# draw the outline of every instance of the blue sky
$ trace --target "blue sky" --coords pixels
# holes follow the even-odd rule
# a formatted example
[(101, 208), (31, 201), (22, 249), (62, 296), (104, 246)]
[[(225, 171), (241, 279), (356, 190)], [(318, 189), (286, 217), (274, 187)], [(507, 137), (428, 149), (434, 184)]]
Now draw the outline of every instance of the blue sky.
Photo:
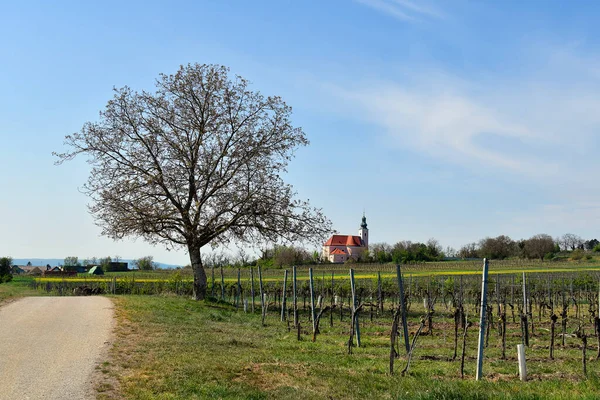
[(0, 183), (1, 255), (35, 258), (118, 255), (129, 259), (151, 254), (162, 263), (187, 264), (187, 253), (154, 248), (140, 240), (115, 242), (101, 236), (86, 208), (88, 199), (78, 191), (89, 172), (83, 159), (55, 167), (51, 151), (62, 151), (63, 136), (79, 130), (84, 122), (95, 119), (110, 97), (113, 86), (151, 89), (157, 74), (174, 72), (181, 63), (220, 63), (253, 82), (253, 89), (282, 96), (294, 109), (294, 123), (304, 129), (312, 144), (298, 152), (287, 177), (302, 197), (324, 210), (340, 233), (355, 233), (365, 208), (372, 242), (423, 241), (435, 236), (444, 246), (457, 247), (484, 237), (505, 234), (519, 240), (541, 232), (557, 236), (571, 231), (588, 239), (599, 237), (600, 189), (596, 179), (600, 168), (600, 37), (597, 26), (600, 3), (579, 1), (576, 7), (560, 1), (500, 1), (494, 2), (391, 0), (265, 1), (224, 1), (75, 2), (0, 1)]

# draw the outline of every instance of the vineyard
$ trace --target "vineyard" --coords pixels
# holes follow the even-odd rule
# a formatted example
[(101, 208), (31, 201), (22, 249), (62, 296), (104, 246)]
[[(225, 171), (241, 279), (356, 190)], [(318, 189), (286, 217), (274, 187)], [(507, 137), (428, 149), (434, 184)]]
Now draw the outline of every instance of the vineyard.
[[(333, 340), (348, 353), (357, 357), (376, 348), (380, 367), (393, 374), (410, 374), (425, 370), (452, 377), (474, 377), (482, 293), (481, 261), (453, 263), (451, 271), (446, 263), (432, 263), (400, 266), (375, 264), (355, 266), (333, 265), (264, 270), (257, 268), (240, 269), (218, 268), (208, 270), (208, 293), (213, 300), (225, 304), (240, 313), (256, 314), (264, 327), (278, 326), (290, 333), (289, 340), (317, 342)], [(596, 361), (600, 356), (600, 270), (597, 266), (530, 262), (525, 265), (495, 261), (490, 263), (486, 308), (484, 376), (496, 380), (517, 380), (516, 344), (526, 345), (528, 379), (544, 380), (563, 379), (577, 381), (598, 370)], [(102, 277), (38, 278), (30, 284), (34, 289), (60, 295), (69, 295), (82, 286), (94, 289), (94, 293), (191, 296), (191, 277), (183, 271), (169, 273), (125, 274)]]

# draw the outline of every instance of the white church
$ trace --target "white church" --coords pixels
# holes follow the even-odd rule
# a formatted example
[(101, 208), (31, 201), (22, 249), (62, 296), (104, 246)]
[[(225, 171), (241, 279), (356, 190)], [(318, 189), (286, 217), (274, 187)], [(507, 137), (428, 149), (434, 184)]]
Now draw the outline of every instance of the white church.
[(333, 235), (327, 240), (323, 246), (322, 255), (322, 259), (335, 263), (344, 262), (351, 258), (357, 260), (364, 251), (368, 249), (368, 229), (365, 215), (363, 213), (362, 222), (358, 232), (358, 236), (350, 235)]

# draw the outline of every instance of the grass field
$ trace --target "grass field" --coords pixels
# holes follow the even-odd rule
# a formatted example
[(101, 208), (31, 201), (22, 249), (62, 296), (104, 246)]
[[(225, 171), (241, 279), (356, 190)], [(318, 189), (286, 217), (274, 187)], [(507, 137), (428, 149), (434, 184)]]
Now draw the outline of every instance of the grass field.
[(4, 302), (14, 298), (25, 296), (39, 295), (39, 292), (31, 289), (29, 285), (33, 278), (29, 277), (17, 277), (19, 276), (13, 278), (11, 282), (0, 284), (0, 305)]
[[(600, 261), (594, 258), (590, 260), (551, 262), (542, 262), (535, 260), (508, 260), (502, 261), (494, 260), (490, 262), (490, 274), (551, 273), (587, 271), (600, 272)], [(85, 283), (90, 282), (109, 282), (114, 278), (119, 281), (158, 282), (176, 278), (185, 281), (193, 280), (191, 270), (160, 270), (152, 271), (109, 272), (102, 276), (95, 276), (84, 274), (79, 274), (75, 277), (40, 277), (35, 279), (39, 282), (59, 282), (64, 281)], [(439, 262), (401, 265), (404, 276), (409, 277), (465, 275), (475, 275), (481, 273), (482, 261), (460, 261), (458, 262)], [(354, 267), (356, 279), (373, 279), (377, 277), (377, 272), (381, 273), (382, 278), (396, 278), (395, 265), (391, 264), (357, 264), (353, 265), (323, 264), (313, 268), (316, 277), (323, 273), (329, 276), (331, 272), (335, 272), (335, 279), (347, 279), (349, 269)], [(263, 270), (263, 282), (274, 282), (282, 280), (285, 269), (289, 272), (291, 268)], [(229, 283), (236, 282), (238, 270), (233, 268), (223, 268), (224, 282)], [(298, 270), (297, 279), (303, 281), (308, 279), (308, 266), (300, 266)], [(242, 268), (240, 272), (241, 279), (245, 281), (250, 280), (250, 268)], [(220, 283), (220, 270), (216, 269), (214, 273), (215, 284)], [(206, 271), (210, 285), (212, 281), (213, 272), (209, 267)], [(257, 270), (254, 266), (254, 278), (258, 279)]]
[[(600, 398), (600, 362), (595, 360), (595, 339), (590, 337), (588, 356), (588, 378), (582, 374), (580, 340), (568, 337), (565, 348), (556, 348), (554, 362), (548, 359), (548, 323), (539, 324), (527, 350), (529, 382), (519, 382), (515, 346), (521, 341), (517, 324), (508, 323), (508, 360), (500, 360), (500, 337), (492, 330), (484, 367), (485, 380), (478, 382), (474, 381), (477, 328), (469, 330), (466, 351), (465, 379), (459, 378), (460, 361), (449, 361), (453, 351), (453, 326), (448, 311), (441, 309), (436, 313), (433, 334), (419, 337), (412, 364), (407, 376), (388, 375), (390, 316), (377, 318), (371, 323), (367, 315), (363, 314), (362, 337), (363, 347), (354, 349), (354, 354), (348, 356), (346, 346), (349, 333), (348, 314), (341, 323), (336, 315), (333, 327), (329, 327), (329, 320), (324, 320), (316, 344), (310, 341), (307, 316), (302, 316), (302, 340), (272, 313), (268, 316), (266, 326), (261, 326), (260, 316), (237, 311), (225, 304), (193, 301), (184, 298), (126, 296), (114, 298), (119, 322), (111, 359), (100, 368), (104, 380), (98, 383), (100, 398), (155, 399), (393, 399), (483, 399)], [(418, 324), (420, 310), (414, 310), (410, 317), (410, 331), (414, 333)], [(396, 371), (402, 370), (406, 361), (404, 355), (397, 361)]]
[[(392, 399), (475, 399), (600, 398), (600, 361), (596, 361), (597, 343), (593, 327), (588, 317), (585, 292), (597, 290), (586, 286), (583, 295), (575, 289), (574, 296), (582, 301), (581, 319), (577, 319), (571, 305), (566, 346), (561, 347), (558, 335), (554, 361), (549, 359), (549, 313), (533, 313), (536, 329), (527, 352), (529, 382), (519, 382), (516, 355), (516, 344), (521, 343), (519, 319), (508, 318), (507, 359), (501, 359), (501, 340), (496, 330), (491, 330), (484, 365), (484, 381), (474, 382), (478, 313), (474, 298), (467, 305), (467, 313), (474, 324), (467, 337), (464, 380), (460, 378), (460, 360), (451, 361), (454, 340), (452, 311), (444, 299), (435, 306), (433, 335), (426, 331), (419, 338), (409, 373), (403, 378), (399, 373), (406, 363), (405, 354), (396, 360), (396, 374), (389, 376), (390, 331), (392, 319), (391, 304), (386, 305), (387, 311), (371, 320), (368, 308), (361, 316), (362, 348), (355, 348), (352, 355), (347, 354), (347, 344), (350, 328), (348, 308), (341, 322), (337, 309), (330, 327), (328, 314), (324, 315), (316, 344), (311, 341), (311, 323), (301, 301), (301, 341), (297, 340), (295, 331), (280, 320), (277, 308), (271, 308), (263, 327), (259, 313), (248, 313), (221, 302), (197, 302), (171, 295), (113, 296), (118, 322), (110, 356), (98, 369), (96, 388), (100, 399), (278, 399), (282, 398), (333, 399), (375, 398)], [(600, 270), (597, 265), (582, 263), (555, 264), (539, 263), (512, 264), (491, 262), (490, 274), (557, 272), (582, 272), (581, 276)], [(470, 279), (477, 282), (481, 264), (439, 263), (432, 267), (402, 266), (406, 277), (471, 275)], [(75, 282), (109, 281), (114, 278), (120, 281), (153, 282), (190, 278), (184, 270), (108, 274), (103, 277), (64, 278)], [(0, 285), (0, 301), (25, 295), (39, 295), (45, 291), (31, 289), (32, 278), (16, 277), (13, 282)], [(357, 266), (357, 280), (375, 278), (379, 268), (388, 282), (392, 282), (394, 265), (371, 265), (364, 268)], [(409, 328), (411, 340), (424, 311), (414, 279)], [(571, 334), (580, 323), (588, 334), (587, 377), (582, 372), (582, 342)], [(283, 270), (266, 271), (265, 281), (281, 281)], [(336, 272), (336, 279), (348, 280), (348, 266), (342, 264)], [(228, 270), (225, 280), (230, 283), (236, 280), (237, 270)], [(532, 282), (541, 280), (542, 295), (546, 280), (532, 274)], [(300, 269), (299, 280), (306, 279), (306, 270)], [(44, 286), (63, 278), (48, 278)], [(503, 277), (502, 285), (507, 288), (511, 281)], [(425, 278), (421, 284), (437, 280)], [(366, 287), (371, 291), (374, 287), (371, 281)], [(316, 276), (320, 277), (324, 270), (317, 270)]]

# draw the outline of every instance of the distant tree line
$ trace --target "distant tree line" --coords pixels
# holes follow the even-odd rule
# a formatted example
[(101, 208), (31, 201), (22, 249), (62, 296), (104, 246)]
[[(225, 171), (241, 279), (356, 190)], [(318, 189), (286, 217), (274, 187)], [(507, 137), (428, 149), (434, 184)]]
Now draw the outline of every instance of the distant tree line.
[(229, 255), (223, 252), (215, 252), (207, 254), (205, 258), (204, 264), (207, 268), (232, 267), (238, 268), (252, 266), (260, 266), (263, 268), (280, 268), (285, 266), (314, 264), (320, 262), (320, 251), (311, 251), (299, 246), (283, 245), (275, 245), (272, 247), (262, 248), (260, 257), (252, 257), (249, 253), (242, 249), (239, 250), (236, 255)]
[(374, 262), (385, 263), (389, 262), (400, 263), (405, 263), (417, 261), (436, 261), (444, 259), (445, 255), (439, 242), (435, 239), (430, 239), (425, 243), (406, 241), (401, 241), (393, 245), (385, 243), (375, 243), (369, 246), (369, 250), (361, 255), (360, 261), (367, 262)]
[(483, 239), (476, 243), (471, 243), (464, 246), (459, 249), (456, 255), (461, 258), (479, 258), (502, 259), (513, 257), (532, 259), (551, 259), (561, 252), (570, 252), (573, 258), (583, 257), (584, 251), (589, 251), (600, 252), (600, 243), (597, 239), (585, 240), (578, 236), (573, 234), (566, 234), (560, 237), (554, 238), (546, 234), (537, 234), (528, 239), (514, 240), (507, 236), (503, 235), (492, 238), (488, 237)]
[[(363, 252), (358, 260), (351, 260), (351, 262), (380, 263), (401, 263), (439, 261), (455, 258), (464, 259), (501, 259), (514, 258), (550, 260), (562, 253), (573, 259), (578, 259), (591, 256), (585, 252), (600, 252), (600, 242), (596, 239), (584, 240), (579, 235), (568, 234), (555, 238), (547, 234), (538, 234), (526, 239), (514, 240), (508, 236), (487, 237), (476, 242), (466, 244), (457, 250), (450, 247), (443, 248), (439, 241), (433, 238), (424, 243), (420, 242), (401, 241), (391, 245), (387, 243), (374, 243), (369, 245), (368, 251)], [(237, 255), (233, 256), (220, 252), (214, 252), (207, 255), (205, 264), (208, 268), (215, 267), (234, 267), (259, 266), (266, 268), (280, 268), (285, 266), (324, 263), (329, 262), (321, 259), (321, 249), (310, 251), (301, 247), (276, 245), (262, 250), (260, 257), (252, 258), (244, 250), (240, 250)]]
[[(550, 260), (562, 252), (566, 252), (574, 259), (583, 258), (586, 251), (600, 252), (600, 243), (597, 239), (585, 240), (575, 234), (566, 234), (560, 237), (554, 238), (546, 234), (537, 234), (528, 239), (514, 240), (505, 235), (484, 238), (477, 242), (469, 243), (456, 250), (450, 247), (443, 248), (439, 241), (433, 238), (424, 243), (420, 242), (401, 241), (391, 245), (387, 243), (374, 243), (369, 246), (369, 250), (362, 253), (359, 259), (350, 262), (379, 263), (400, 263), (441, 261), (450, 258), (470, 259), (477, 258), (499, 259), (516, 258)], [(310, 251), (302, 247), (287, 245), (275, 245), (271, 247), (263, 248), (259, 257), (252, 257), (247, 251), (240, 249), (234, 256), (223, 252), (207, 253), (204, 264), (207, 268), (260, 266), (264, 268), (280, 268), (293, 265), (305, 265), (329, 262), (321, 259), (321, 249)], [(120, 260), (120, 256), (99, 258), (93, 257), (79, 261), (78, 257), (72, 256), (64, 258), (64, 270), (75, 270), (77, 266), (98, 265), (106, 272), (111, 272), (111, 262)], [(133, 266), (139, 270), (154, 270), (158, 268), (158, 264), (154, 262), (152, 256), (145, 256), (133, 261)]]

